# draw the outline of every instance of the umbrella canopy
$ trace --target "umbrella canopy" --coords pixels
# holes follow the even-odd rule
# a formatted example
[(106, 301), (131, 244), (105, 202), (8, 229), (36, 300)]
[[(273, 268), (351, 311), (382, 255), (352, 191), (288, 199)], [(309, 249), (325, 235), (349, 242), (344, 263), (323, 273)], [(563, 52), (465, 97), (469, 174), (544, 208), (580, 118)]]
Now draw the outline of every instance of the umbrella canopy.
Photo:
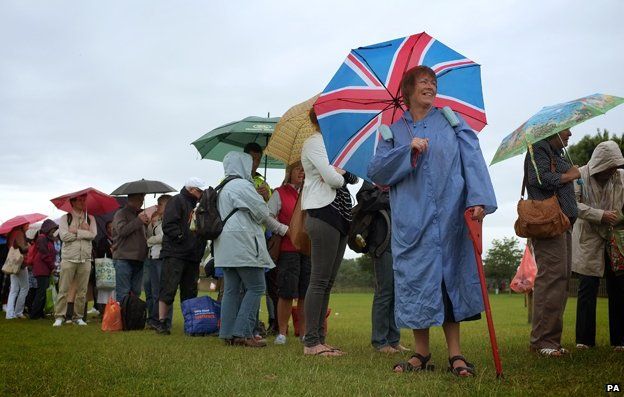
[(316, 128), (309, 119), (309, 112), (320, 95), (316, 95), (305, 101), (290, 108), (281, 118), (278, 122), (266, 148), (265, 153), (270, 156), (280, 160), (289, 165), (294, 163), (300, 160), (302, 147), (305, 140), (310, 136), (316, 132)]
[(624, 98), (601, 94), (595, 94), (567, 102), (542, 108), (539, 112), (530, 118), (514, 131), (503, 139), (490, 165), (526, 152), (529, 145), (554, 135), (561, 131), (568, 129), (586, 120), (605, 113), (617, 105), (624, 103)]
[(119, 206), (116, 199), (113, 197), (96, 189), (90, 187), (79, 191), (66, 194), (50, 200), (57, 208), (68, 213), (72, 211), (70, 200), (80, 196), (86, 195), (85, 208), (86, 212), (93, 215), (99, 215), (107, 213), (117, 209)]
[(149, 219), (151, 219), (151, 218), (156, 211), (157, 209), (157, 205), (153, 205), (153, 206), (148, 207), (143, 210)]
[(35, 223), (47, 218), (47, 215), (42, 214), (38, 213), (19, 215), (10, 219), (6, 221), (0, 225), (0, 234), (6, 234), (16, 227), (28, 224)]
[(165, 183), (159, 181), (155, 181), (151, 180), (142, 179), (140, 180), (125, 183), (120, 186), (111, 193), (111, 195), (126, 195), (135, 194), (166, 193), (176, 191), (176, 189)]
[(440, 107), (449, 106), (463, 117), (472, 128), (479, 131), (486, 125), (480, 74), (480, 66), (423, 32), (419, 34), (355, 49), (351, 51), (314, 105), (330, 161), (334, 165), (365, 178), (368, 164), (374, 153), (379, 136), (378, 128), (383, 124), (390, 125), (401, 117), (406, 108), (400, 90), (400, 84), (405, 72), (415, 66), (424, 65), (431, 67), (437, 75), (438, 92), (433, 106)]
[[(242, 120), (229, 123), (219, 127), (207, 133), (192, 143), (201, 155), (203, 159), (209, 159), (218, 161), (222, 161), (226, 154), (232, 151), (242, 151), (245, 145), (251, 142), (257, 142), (262, 148), (266, 147), (270, 137), (273, 133), (276, 125), (280, 118), (248, 117)], [(260, 164), (270, 168), (284, 168), (284, 164), (277, 160), (264, 156), (261, 161)]]

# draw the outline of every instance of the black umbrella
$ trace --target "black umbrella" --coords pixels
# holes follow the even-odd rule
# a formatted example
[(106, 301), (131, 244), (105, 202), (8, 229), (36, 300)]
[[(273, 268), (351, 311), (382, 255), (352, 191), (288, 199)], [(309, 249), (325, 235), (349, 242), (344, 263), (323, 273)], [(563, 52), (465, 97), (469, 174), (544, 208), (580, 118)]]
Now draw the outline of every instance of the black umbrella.
[(176, 191), (177, 190), (165, 183), (159, 181), (155, 181), (142, 179), (136, 181), (128, 182), (123, 184), (112, 192), (111, 195), (122, 195), (139, 194), (160, 193), (164, 193)]

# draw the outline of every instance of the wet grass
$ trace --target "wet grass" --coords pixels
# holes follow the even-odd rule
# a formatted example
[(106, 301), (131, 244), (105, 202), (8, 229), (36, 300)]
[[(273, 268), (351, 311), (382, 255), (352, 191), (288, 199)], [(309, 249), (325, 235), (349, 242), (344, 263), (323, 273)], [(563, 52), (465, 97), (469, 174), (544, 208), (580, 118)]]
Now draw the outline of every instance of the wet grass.
[[(473, 379), (457, 379), (446, 372), (446, 356), (442, 331), (438, 328), (432, 331), (432, 349), (436, 372), (419, 374), (392, 374), (391, 367), (400, 357), (377, 354), (370, 345), (370, 322), (371, 294), (353, 293), (332, 295), (328, 342), (344, 349), (349, 354), (339, 358), (306, 357), (302, 356), (302, 346), (296, 338), (290, 337), (286, 346), (276, 346), (271, 343), (264, 349), (226, 347), (216, 337), (188, 337), (183, 335), (180, 313), (176, 311), (172, 336), (160, 336), (151, 331), (121, 332), (110, 334), (101, 331), (94, 320), (87, 327), (67, 326), (56, 329), (51, 327), (52, 321), (0, 320), (0, 395), (30, 395), (41, 396), (64, 395), (154, 396), (165, 395), (193, 396), (204, 395), (235, 396), (343, 396), (362, 395), (387, 396), (422, 395), (596, 395), (604, 392), (605, 383), (617, 382), (624, 387), (624, 354), (612, 352), (608, 345), (608, 329), (605, 300), (599, 298), (597, 348), (584, 352), (575, 352), (563, 359), (540, 358), (528, 351), (529, 326), (522, 295), (499, 295), (491, 297), (505, 377), (504, 381), (496, 380), (485, 320), (462, 324), (463, 353), (477, 366), (478, 376)], [(570, 298), (565, 317), (564, 346), (573, 348), (575, 300)], [(404, 329), (402, 344), (412, 346), (411, 333)]]

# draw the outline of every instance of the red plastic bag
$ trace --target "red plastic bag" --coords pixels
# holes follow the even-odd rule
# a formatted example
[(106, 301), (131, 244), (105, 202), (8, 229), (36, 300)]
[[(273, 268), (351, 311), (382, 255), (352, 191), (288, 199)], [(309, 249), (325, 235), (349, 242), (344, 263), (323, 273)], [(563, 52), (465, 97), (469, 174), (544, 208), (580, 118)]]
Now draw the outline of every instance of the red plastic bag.
[(535, 279), (537, 272), (537, 268), (535, 260), (532, 253), (527, 245), (519, 267), (510, 285), (510, 288), (517, 293), (529, 293), (533, 288)]
[(105, 309), (105, 311), (102, 322), (102, 331), (119, 331), (123, 330), (123, 326), (121, 314), (121, 309), (120, 304), (111, 297), (110, 297)]

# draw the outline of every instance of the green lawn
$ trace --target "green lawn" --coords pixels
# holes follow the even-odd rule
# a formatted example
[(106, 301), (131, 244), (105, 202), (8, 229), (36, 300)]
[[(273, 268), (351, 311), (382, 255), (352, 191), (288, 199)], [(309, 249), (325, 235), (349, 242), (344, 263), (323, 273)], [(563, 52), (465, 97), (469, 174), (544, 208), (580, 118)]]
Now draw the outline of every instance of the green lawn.
[[(491, 297), (505, 377), (504, 381), (496, 381), (485, 319), (463, 325), (463, 346), (465, 355), (477, 365), (478, 375), (475, 379), (458, 379), (446, 372), (446, 355), (441, 328), (432, 330), (432, 350), (436, 371), (432, 373), (393, 374), (391, 366), (400, 357), (377, 354), (370, 346), (370, 312), (372, 294), (345, 294), (332, 295), (328, 342), (341, 347), (349, 355), (335, 358), (303, 357), (301, 343), (290, 337), (287, 346), (270, 345), (263, 349), (224, 346), (217, 337), (184, 337), (179, 310), (175, 315), (173, 334), (167, 337), (144, 331), (104, 333), (94, 320), (86, 327), (64, 326), (57, 330), (51, 327), (52, 321), (0, 320), (0, 396), (31, 395), (39, 396), (62, 395), (135, 395), (224, 396), (247, 395), (269, 396), (284, 395), (332, 396), (371, 395), (382, 396), (427, 395), (597, 395), (604, 392), (605, 383), (617, 382), (624, 387), (624, 354), (612, 352), (608, 345), (608, 326), (606, 316), (606, 300), (599, 298), (597, 348), (586, 352), (572, 352), (571, 356), (561, 359), (540, 358), (528, 352), (529, 327), (522, 295), (500, 295)], [(572, 349), (574, 340), (575, 299), (570, 299), (565, 318), (564, 345)], [(404, 330), (402, 344), (412, 346), (410, 332)]]

